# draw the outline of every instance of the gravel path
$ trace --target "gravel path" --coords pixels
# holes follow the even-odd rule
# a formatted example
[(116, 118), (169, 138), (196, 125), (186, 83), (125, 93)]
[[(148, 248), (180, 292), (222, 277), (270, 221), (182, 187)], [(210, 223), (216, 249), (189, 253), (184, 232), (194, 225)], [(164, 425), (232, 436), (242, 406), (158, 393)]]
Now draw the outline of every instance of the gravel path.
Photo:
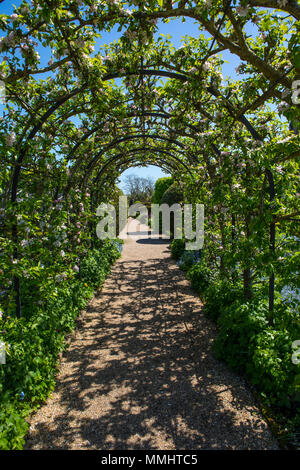
[[(167, 240), (144, 239), (144, 232), (139, 232), (132, 239), (126, 241), (122, 258), (113, 266), (111, 276), (106, 280), (103, 290), (94, 297), (79, 318), (78, 327), (62, 360), (55, 392), (30, 420), (30, 428), (25, 449), (161, 449), (165, 450), (216, 449), (278, 449), (277, 444), (264, 421), (252, 395), (242, 378), (232, 372), (222, 363), (214, 359), (211, 352), (212, 341), (216, 334), (215, 326), (203, 315), (201, 301), (191, 289), (183, 274), (171, 259)], [(138, 230), (134, 224), (129, 230)]]

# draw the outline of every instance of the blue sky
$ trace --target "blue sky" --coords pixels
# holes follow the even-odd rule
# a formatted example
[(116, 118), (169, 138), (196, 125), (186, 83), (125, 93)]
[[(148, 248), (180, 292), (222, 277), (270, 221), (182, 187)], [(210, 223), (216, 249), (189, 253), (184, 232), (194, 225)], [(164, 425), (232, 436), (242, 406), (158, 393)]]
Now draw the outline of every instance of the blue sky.
[[(172, 36), (170, 39), (175, 47), (180, 47), (182, 38), (186, 35), (197, 37), (203, 33), (205, 37), (209, 37), (206, 32), (199, 28), (199, 24), (187, 17), (185, 23), (178, 19), (171, 19), (167, 24), (159, 20), (157, 36), (161, 34)], [(124, 176), (130, 174), (135, 174), (139, 176), (151, 176), (154, 180), (165, 175), (158, 167), (150, 166), (144, 168), (130, 168), (123, 173), (120, 184), (121, 190), (124, 186)], [(228, 52), (222, 53), (222, 58), (228, 62), (223, 65), (223, 75), (226, 80), (227, 76), (232, 79), (238, 79), (234, 69), (240, 64), (240, 59)], [(103, 31), (101, 39), (98, 40), (96, 44), (96, 48), (114, 41), (122, 35), (123, 31), (117, 32), (117, 26), (109, 33)], [(0, 13), (13, 14), (14, 6), (18, 7), (23, 2), (20, 0), (16, 0), (13, 4), (8, 0), (4, 0), (4, 2), (0, 4)], [(46, 65), (50, 57), (50, 52), (41, 47), (36, 48), (41, 56), (41, 65)], [(253, 35), (257, 34), (253, 26), (246, 32)], [(41, 75), (39, 78), (43, 78)]]
[(151, 165), (146, 166), (148, 167), (132, 167), (123, 172), (120, 179), (120, 183), (116, 185), (120, 188), (120, 189), (124, 191), (125, 189), (124, 181), (126, 176), (134, 174), (140, 177), (150, 177), (155, 181), (159, 178), (164, 177), (169, 175), (165, 173), (158, 167)]

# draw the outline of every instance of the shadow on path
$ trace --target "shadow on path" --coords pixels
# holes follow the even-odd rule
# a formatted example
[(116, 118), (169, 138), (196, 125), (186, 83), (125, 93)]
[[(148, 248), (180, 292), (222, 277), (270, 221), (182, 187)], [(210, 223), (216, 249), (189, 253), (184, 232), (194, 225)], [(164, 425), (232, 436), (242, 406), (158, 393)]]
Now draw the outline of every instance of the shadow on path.
[(264, 422), (249, 390), (242, 379), (212, 357), (211, 350), (212, 341), (216, 333), (214, 325), (204, 317), (200, 300), (191, 290), (184, 276), (170, 258), (166, 240), (150, 240), (128, 241), (125, 245), (124, 256), (115, 266), (101, 293), (96, 295), (78, 321), (78, 328), (63, 359), (56, 389), (52, 397), (31, 419), (31, 425), (26, 448), (37, 449), (181, 449), (276, 449), (277, 445)]

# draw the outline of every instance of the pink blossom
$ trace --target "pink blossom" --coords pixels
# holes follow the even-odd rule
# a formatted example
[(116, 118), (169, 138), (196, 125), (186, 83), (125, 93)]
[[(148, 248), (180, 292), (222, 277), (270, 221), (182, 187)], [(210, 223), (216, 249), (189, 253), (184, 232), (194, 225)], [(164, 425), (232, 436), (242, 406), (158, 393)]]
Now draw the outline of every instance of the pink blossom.
[(6, 136), (6, 144), (9, 146), (13, 146), (13, 145), (16, 140), (16, 135), (13, 131), (12, 133)]

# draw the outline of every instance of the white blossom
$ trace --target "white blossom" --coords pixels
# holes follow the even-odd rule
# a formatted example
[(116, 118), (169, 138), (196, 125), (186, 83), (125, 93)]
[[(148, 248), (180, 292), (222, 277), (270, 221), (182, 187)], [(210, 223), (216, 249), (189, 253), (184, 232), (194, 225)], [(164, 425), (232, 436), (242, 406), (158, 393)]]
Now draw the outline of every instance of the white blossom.
[(0, 51), (1, 53), (4, 47), (6, 42), (5, 39), (5, 38), (1, 37), (0, 40)]
[(291, 91), (290, 89), (286, 89), (282, 92), (281, 96), (282, 98), (286, 98), (291, 92)]
[(288, 109), (290, 106), (289, 104), (283, 101), (279, 103), (278, 107), (277, 107), (279, 112), (282, 112)]
[(6, 139), (6, 145), (9, 146), (13, 146), (14, 142), (15, 144), (16, 139), (16, 135), (13, 131), (11, 134), (7, 135), (5, 141)]
[(277, 0), (277, 3), (280, 8), (283, 8), (287, 6), (288, 2), (288, 0)]
[(238, 16), (246, 17), (249, 11), (249, 7), (238, 6), (237, 8), (236, 6), (236, 12), (240, 15)]

